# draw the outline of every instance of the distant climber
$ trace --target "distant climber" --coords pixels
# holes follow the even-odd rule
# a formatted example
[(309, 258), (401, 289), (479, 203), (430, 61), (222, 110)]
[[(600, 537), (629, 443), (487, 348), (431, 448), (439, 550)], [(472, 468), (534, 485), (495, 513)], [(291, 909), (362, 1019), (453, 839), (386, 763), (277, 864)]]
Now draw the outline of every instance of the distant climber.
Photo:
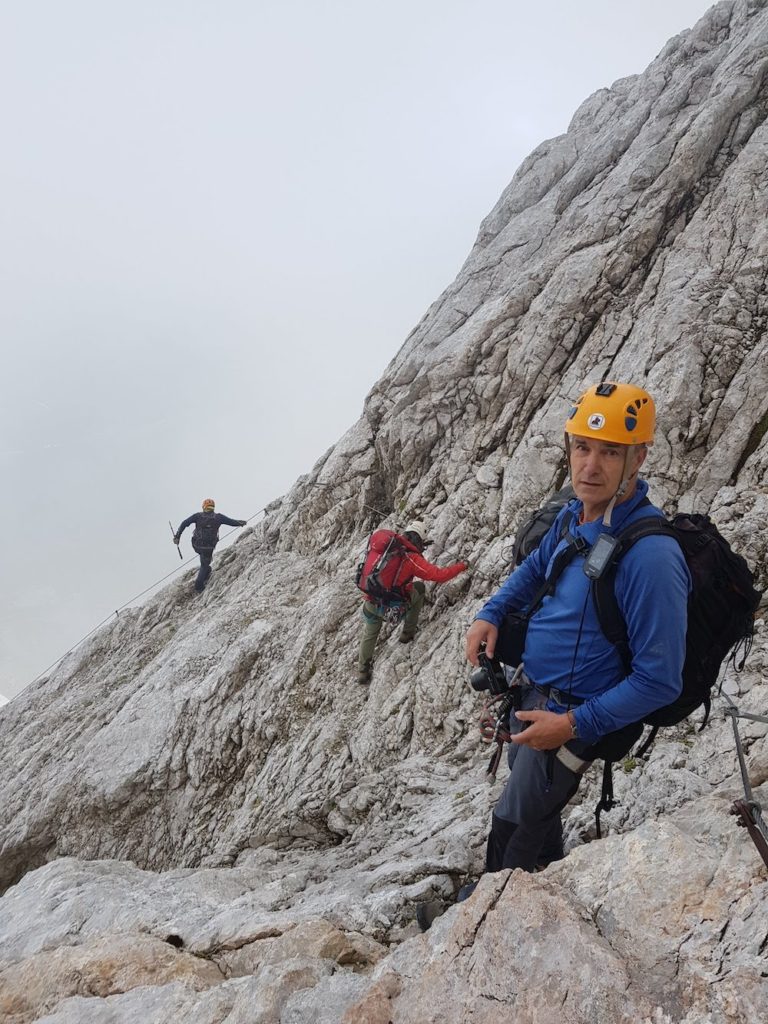
[(374, 649), (384, 620), (396, 623), (403, 620), (399, 641), (408, 644), (416, 635), (419, 616), (425, 597), (425, 586), (421, 580), (443, 583), (452, 579), (467, 569), (467, 563), (460, 562), (445, 568), (440, 568), (427, 561), (421, 554), (428, 543), (424, 524), (420, 521), (411, 521), (401, 535), (391, 530), (377, 530), (371, 535), (365, 558), (359, 567), (357, 582), (366, 599), (361, 610), (364, 621), (358, 658), (358, 681), (363, 685), (371, 682)]
[(196, 590), (201, 593), (211, 572), (212, 555), (219, 539), (219, 529), (221, 525), (241, 527), (246, 525), (247, 520), (235, 520), (215, 511), (215, 501), (208, 497), (202, 503), (202, 512), (194, 513), (180, 524), (173, 538), (175, 544), (179, 544), (182, 534), (187, 527), (194, 524), (195, 528), (192, 537), (192, 547), (200, 557), (200, 569), (194, 585)]

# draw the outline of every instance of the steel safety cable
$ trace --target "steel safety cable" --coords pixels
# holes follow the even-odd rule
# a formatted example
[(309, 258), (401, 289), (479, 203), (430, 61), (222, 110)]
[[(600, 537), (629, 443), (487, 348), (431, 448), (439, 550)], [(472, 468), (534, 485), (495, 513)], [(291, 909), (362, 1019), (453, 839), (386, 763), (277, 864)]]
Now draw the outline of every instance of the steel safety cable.
[[(26, 684), (11, 700), (18, 696), (40, 679), (44, 677), (65, 658), (72, 653), (103, 626), (110, 621), (123, 610), (179, 573), (197, 559), (197, 553), (184, 561), (173, 570), (152, 584), (117, 607), (114, 612), (107, 616), (96, 625), (46, 668)], [(264, 506), (245, 520), (246, 525), (264, 512), (268, 506)], [(231, 529), (219, 539), (223, 541), (241, 527)]]

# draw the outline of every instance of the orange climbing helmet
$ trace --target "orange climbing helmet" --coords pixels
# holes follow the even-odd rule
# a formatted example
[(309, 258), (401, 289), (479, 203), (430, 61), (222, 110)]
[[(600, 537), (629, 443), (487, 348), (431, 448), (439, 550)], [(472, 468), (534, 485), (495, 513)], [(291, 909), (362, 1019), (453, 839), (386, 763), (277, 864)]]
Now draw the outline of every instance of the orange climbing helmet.
[(655, 406), (652, 398), (645, 390), (633, 385), (615, 382), (604, 382), (588, 388), (571, 409), (565, 425), (566, 434), (593, 438), (598, 440), (627, 445), (653, 444), (655, 425)]
[(203, 511), (206, 511), (215, 509), (215, 501), (211, 498), (205, 498), (202, 503), (202, 507)]

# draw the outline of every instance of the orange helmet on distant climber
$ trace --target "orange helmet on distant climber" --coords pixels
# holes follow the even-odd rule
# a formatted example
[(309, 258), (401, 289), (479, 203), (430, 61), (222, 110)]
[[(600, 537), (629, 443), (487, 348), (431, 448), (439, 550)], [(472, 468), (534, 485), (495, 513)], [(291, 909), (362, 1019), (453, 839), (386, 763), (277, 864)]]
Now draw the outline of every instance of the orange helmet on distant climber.
[(565, 434), (580, 436), (613, 443), (628, 445), (653, 443), (655, 427), (655, 407), (652, 397), (643, 389), (633, 385), (615, 382), (605, 382), (589, 387), (570, 410), (565, 426)]
[(211, 498), (205, 498), (202, 503), (202, 507), (203, 511), (206, 511), (215, 509), (215, 501)]

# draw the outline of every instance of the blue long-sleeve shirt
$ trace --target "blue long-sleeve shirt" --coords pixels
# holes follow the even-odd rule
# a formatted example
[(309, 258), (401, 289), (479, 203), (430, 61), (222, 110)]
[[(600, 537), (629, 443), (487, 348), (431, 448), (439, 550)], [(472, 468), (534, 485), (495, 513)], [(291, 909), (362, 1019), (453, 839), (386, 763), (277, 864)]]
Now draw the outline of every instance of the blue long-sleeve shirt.
[[(585, 556), (576, 556), (559, 578), (553, 595), (547, 596), (529, 622), (523, 657), (526, 673), (536, 684), (553, 687), (585, 702), (574, 709), (579, 736), (590, 743), (672, 702), (681, 693), (687, 621), (687, 603), (692, 581), (682, 552), (674, 538), (654, 534), (639, 541), (619, 561), (615, 579), (615, 595), (627, 628), (632, 661), (631, 672), (626, 675), (618, 652), (601, 631), (590, 589), (590, 581), (583, 572)], [(614, 535), (630, 523), (646, 516), (661, 516), (660, 510), (650, 505), (638, 507), (649, 490), (645, 481), (639, 481), (635, 494), (627, 501), (615, 506), (610, 529), (601, 520), (577, 525), (582, 503), (575, 499), (563, 510), (537, 549), (518, 567), (476, 616), (499, 627), (508, 611), (523, 609), (530, 603), (548, 574), (555, 554), (568, 543), (559, 536), (565, 516), (570, 516), (570, 532), (592, 545), (601, 532)], [(562, 711), (562, 706), (551, 704), (551, 710)]]

